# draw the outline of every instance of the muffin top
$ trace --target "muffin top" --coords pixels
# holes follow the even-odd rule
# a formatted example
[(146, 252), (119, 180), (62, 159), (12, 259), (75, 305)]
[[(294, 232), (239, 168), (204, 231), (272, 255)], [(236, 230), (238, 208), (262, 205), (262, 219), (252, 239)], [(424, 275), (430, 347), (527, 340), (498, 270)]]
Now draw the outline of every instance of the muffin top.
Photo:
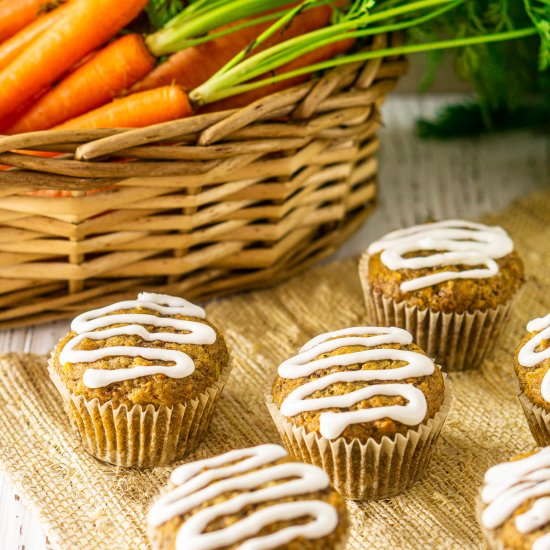
[(308, 432), (315, 432), (328, 439), (343, 437), (349, 441), (356, 438), (363, 442), (373, 438), (378, 442), (385, 436), (392, 437), (399, 433), (403, 434), (432, 418), (440, 409), (444, 400), (445, 384), (440, 368), (417, 346), (412, 343), (412, 335), (404, 329), (393, 327), (354, 327), (320, 335), (303, 346), (299, 354), (282, 363), (272, 387), (272, 400), (282, 414), (294, 425), (301, 426)]
[(266, 549), (310, 550), (338, 548), (347, 535), (348, 527), (347, 511), (344, 501), (330, 486), (327, 474), (318, 467), (289, 460), (286, 452), (280, 445), (266, 444), (251, 448), (231, 451), (219, 456), (182, 465), (172, 472), (169, 488), (151, 507), (148, 517), (149, 530), (154, 548), (160, 550), (203, 550), (247, 548), (247, 550)]
[(527, 325), (528, 333), (519, 344), (514, 354), (514, 366), (519, 382), (521, 390), (534, 404), (550, 412), (550, 377), (548, 373), (550, 369), (550, 313), (544, 317), (532, 320)]
[(368, 261), (368, 282), (371, 288), (387, 297), (423, 309), (457, 313), (494, 308), (510, 300), (524, 280), (523, 265), (508, 234), (501, 228), (460, 220), (448, 220), (439, 222), (423, 224), (392, 232), (369, 246), (364, 261)]
[(503, 547), (512, 550), (547, 550), (550, 546), (550, 446), (537, 451), (517, 456), (509, 462), (494, 466), (486, 472), (481, 497), (484, 507), (481, 513), (481, 523), (485, 530), (502, 543)]
[(203, 309), (179, 297), (140, 292), (137, 299), (120, 302), (81, 314), (73, 320), (70, 331), (58, 344), (53, 355), (53, 367), (70, 393), (83, 396), (88, 400), (96, 398), (103, 402), (112, 401), (113, 405), (175, 405), (196, 397), (217, 381), (228, 362), (228, 352), (223, 337), (206, 319)]

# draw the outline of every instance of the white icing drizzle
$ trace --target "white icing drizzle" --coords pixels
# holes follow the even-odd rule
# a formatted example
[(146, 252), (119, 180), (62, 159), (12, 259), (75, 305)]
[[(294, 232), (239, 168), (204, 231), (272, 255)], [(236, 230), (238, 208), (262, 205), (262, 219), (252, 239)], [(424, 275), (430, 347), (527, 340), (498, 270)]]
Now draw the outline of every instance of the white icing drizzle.
[(323, 412), (320, 416), (320, 434), (329, 439), (337, 438), (351, 424), (375, 421), (384, 418), (389, 418), (411, 426), (421, 424), (427, 412), (426, 398), (422, 391), (410, 383), (374, 384), (345, 394), (309, 399), (307, 397), (336, 383), (399, 380), (430, 375), (435, 371), (434, 362), (428, 357), (416, 352), (387, 348), (356, 351), (314, 360), (316, 356), (349, 346), (371, 347), (388, 344), (399, 344), (406, 345), (412, 343), (412, 335), (405, 330), (394, 327), (354, 327), (320, 335), (310, 341), (301, 349), (299, 354), (283, 362), (277, 371), (280, 377), (290, 379), (306, 377), (316, 372), (336, 366), (346, 366), (381, 360), (403, 361), (408, 364), (400, 368), (373, 370), (354, 370), (335, 372), (307, 382), (290, 393), (282, 403), (280, 411), (284, 416), (291, 417), (303, 412), (332, 408), (348, 408), (361, 401), (376, 396), (401, 396), (408, 402), (404, 405), (396, 405), (343, 412)]
[[(146, 342), (158, 341), (171, 343), (204, 345), (216, 342), (216, 332), (205, 323), (187, 320), (175, 319), (169, 315), (181, 315), (205, 319), (205, 310), (181, 298), (166, 295), (150, 293), (139, 293), (137, 300), (122, 301), (102, 308), (89, 311), (77, 316), (71, 324), (71, 329), (77, 333), (64, 347), (60, 355), (60, 364), (73, 363), (89, 363), (108, 357), (120, 356), (141, 357), (145, 359), (176, 363), (173, 365), (152, 365), (110, 370), (96, 369), (86, 369), (83, 376), (83, 383), (90, 388), (100, 388), (116, 382), (157, 374), (163, 374), (172, 378), (181, 378), (191, 375), (196, 368), (191, 357), (182, 351), (139, 346), (112, 346), (94, 350), (78, 350), (74, 348), (84, 339), (100, 340), (119, 335), (138, 336)], [(179, 331), (188, 331), (187, 333), (149, 332), (144, 325), (151, 325), (155, 327), (172, 327)], [(160, 316), (149, 314), (127, 313), (109, 314), (115, 311), (135, 309), (143, 308), (159, 312)], [(127, 323), (121, 327), (113, 327), (114, 324)]]
[[(527, 324), (527, 328), (528, 332), (540, 331), (536, 335), (531, 338), (520, 350), (518, 354), (518, 361), (520, 365), (529, 368), (534, 367), (550, 357), (550, 346), (539, 352), (535, 351), (537, 347), (541, 344), (543, 340), (550, 340), (550, 313), (544, 317), (535, 319), (531, 321)], [(550, 369), (544, 376), (541, 386), (541, 394), (545, 401), (550, 402)]]
[[(381, 262), (391, 270), (433, 268), (455, 265), (484, 266), (484, 268), (471, 269), (457, 272), (443, 271), (403, 282), (399, 287), (405, 292), (412, 291), (431, 286), (454, 279), (473, 279), (494, 277), (499, 271), (499, 266), (494, 260), (505, 256), (513, 251), (513, 242), (503, 228), (460, 220), (448, 220), (439, 222), (418, 225), (408, 228), (394, 231), (369, 246), (368, 253), (372, 255), (382, 251)], [(409, 253), (430, 250), (438, 252), (428, 256), (403, 257)]]
[[(338, 523), (338, 513), (332, 505), (320, 500), (300, 500), (269, 505), (225, 528), (209, 532), (204, 532), (208, 525), (217, 518), (237, 513), (247, 506), (323, 490), (329, 487), (329, 478), (323, 470), (312, 465), (294, 462), (276, 464), (254, 471), (288, 455), (280, 445), (267, 444), (247, 449), (235, 450), (216, 457), (182, 465), (172, 472), (171, 481), (176, 487), (157, 501), (150, 510), (148, 520), (150, 526), (157, 527), (177, 516), (183, 515), (199, 507), (207, 501), (229, 492), (239, 491), (239, 494), (227, 500), (200, 510), (191, 516), (179, 529), (176, 540), (176, 550), (211, 550), (239, 543), (239, 550), (265, 550), (280, 547), (299, 537), (318, 539), (326, 536), (334, 531)], [(265, 536), (255, 537), (264, 527), (279, 521), (288, 521), (309, 516), (313, 519), (307, 523), (293, 525)], [(263, 488), (259, 486), (279, 480), (285, 481)]]
[[(521, 505), (530, 499), (536, 499), (531, 509), (515, 518), (515, 524), (518, 531), (526, 534), (542, 528), (550, 523), (550, 447), (546, 447), (537, 453), (523, 459), (494, 466), (487, 471), (485, 477), (485, 483), (481, 496), (483, 501), (487, 506), (482, 514), (482, 523), (488, 529), (494, 529), (505, 523)], [(535, 550), (550, 550), (550, 532), (537, 539), (531, 547)]]

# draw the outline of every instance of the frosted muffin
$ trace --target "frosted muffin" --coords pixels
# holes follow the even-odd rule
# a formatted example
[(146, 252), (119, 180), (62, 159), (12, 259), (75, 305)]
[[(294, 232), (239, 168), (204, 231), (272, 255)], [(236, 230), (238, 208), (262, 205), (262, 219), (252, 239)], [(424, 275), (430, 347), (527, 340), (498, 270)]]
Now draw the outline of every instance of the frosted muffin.
[(320, 335), (306, 344), (299, 353), (281, 364), (266, 401), (286, 448), (292, 456), (322, 467), (327, 471), (334, 487), (348, 499), (377, 499), (390, 497), (407, 489), (424, 475), (435, 443), (450, 407), (450, 393), (441, 370), (412, 340), (411, 334), (397, 327), (354, 327)]
[(81, 314), (73, 320), (70, 331), (57, 345), (50, 361), (50, 374), (67, 405), (69, 416), (81, 437), (84, 446), (93, 456), (110, 463), (126, 466), (151, 467), (170, 463), (184, 456), (204, 435), (208, 427), (215, 403), (229, 374), (229, 356), (223, 336), (205, 318), (205, 310), (181, 298), (141, 292), (137, 299), (120, 302)]
[(546, 447), (538, 451), (517, 456), (510, 461), (490, 468), (485, 475), (479, 506), (480, 524), (488, 547), (492, 550), (547, 550), (550, 546), (550, 448)]
[(289, 550), (319, 550), (344, 549), (348, 535), (349, 525), (345, 503), (335, 490), (331, 489), (327, 474), (315, 466), (291, 461), (282, 446), (266, 444), (251, 448), (232, 451), (219, 456), (182, 465), (172, 472), (169, 486), (151, 507), (148, 517), (151, 544), (155, 550), (187, 550), (191, 548), (225, 549), (250, 548)]
[(532, 320), (527, 325), (528, 333), (519, 344), (514, 355), (514, 367), (518, 378), (520, 389), (520, 394), (519, 398), (527, 419), (532, 434), (539, 446), (550, 445), (550, 377), (548, 373), (550, 369), (550, 313), (544, 317)]
[(512, 301), (524, 280), (523, 265), (508, 234), (502, 228), (459, 220), (448, 220), (440, 222), (424, 224), (392, 232), (370, 245), (360, 262), (359, 271), (364, 293), (369, 322), (387, 326), (399, 326), (412, 332), (416, 343), (432, 356), (448, 371), (479, 367), (492, 348), (507, 319)]

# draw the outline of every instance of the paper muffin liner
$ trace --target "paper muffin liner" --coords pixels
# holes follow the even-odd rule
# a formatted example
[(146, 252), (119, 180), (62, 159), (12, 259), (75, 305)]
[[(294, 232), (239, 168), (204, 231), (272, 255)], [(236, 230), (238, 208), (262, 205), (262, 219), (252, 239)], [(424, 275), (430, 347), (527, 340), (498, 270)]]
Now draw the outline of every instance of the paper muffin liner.
[(284, 445), (290, 455), (301, 461), (313, 464), (324, 469), (330, 477), (333, 486), (343, 497), (354, 500), (377, 500), (392, 497), (408, 489), (425, 475), (435, 445), (450, 408), (452, 397), (449, 379), (445, 378), (445, 398), (440, 410), (429, 420), (415, 429), (410, 429), (405, 435), (397, 434), (395, 438), (383, 437), (380, 443), (372, 439), (363, 444), (357, 438), (348, 443), (343, 436), (330, 441), (316, 432), (307, 432), (304, 427), (295, 425), (282, 415), (272, 400), (270, 388), (265, 395), (266, 404), (279, 432)]
[(530, 431), (538, 446), (543, 447), (550, 445), (550, 413), (546, 412), (543, 408), (531, 402), (527, 396), (522, 391), (518, 396), (518, 397), (526, 418)]
[(480, 367), (483, 361), (491, 352), (508, 319), (513, 300), (490, 309), (459, 313), (449, 313), (418, 308), (385, 296), (371, 288), (368, 281), (368, 272), (369, 254), (363, 254), (359, 264), (359, 274), (363, 290), (368, 321), (378, 326), (394, 326), (406, 329), (413, 335), (414, 342), (430, 356), (435, 358), (446, 372), (460, 371)]
[(127, 405), (114, 407), (111, 401), (101, 404), (97, 398), (90, 400), (70, 392), (65, 386), (54, 368), (51, 357), (48, 363), (49, 375), (62, 397), (72, 425), (80, 437), (83, 445), (88, 452), (99, 460), (118, 466), (142, 468), (149, 468), (170, 464), (182, 458), (197, 446), (206, 434), (217, 401), (230, 374), (231, 362), (224, 368), (219, 379), (196, 398), (172, 407), (147, 405), (148, 406), (135, 405), (129, 409)]

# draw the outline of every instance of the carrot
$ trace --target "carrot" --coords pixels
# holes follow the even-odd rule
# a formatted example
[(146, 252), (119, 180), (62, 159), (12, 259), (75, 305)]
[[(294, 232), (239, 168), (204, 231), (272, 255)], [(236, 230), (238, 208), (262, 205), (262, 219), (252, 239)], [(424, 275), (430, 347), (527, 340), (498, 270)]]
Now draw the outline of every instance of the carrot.
[(48, 7), (48, 0), (0, 0), (0, 42), (2, 42), (15, 34), (39, 17), (39, 15)]
[(0, 133), (6, 133), (7, 129), (17, 122), (18, 119), (37, 101), (50, 89), (44, 89), (27, 100), (21, 103), (13, 112), (6, 116), (0, 119)]
[(114, 41), (62, 80), (59, 85), (46, 94), (19, 118), (6, 132), (10, 134), (47, 129), (105, 104), (148, 73), (154, 66), (155, 60), (146, 47), (140, 35), (131, 34)]
[(53, 25), (41, 35), (19, 56), (0, 72), (0, 119), (14, 109), (19, 103), (59, 78), (77, 61), (104, 43), (139, 14), (146, 4), (148, 0), (75, 0), (69, 6), (64, 17)]
[(54, 128), (57, 129), (84, 129), (107, 128), (125, 128), (142, 127), (187, 116), (192, 114), (192, 110), (186, 94), (181, 87), (173, 85), (134, 94), (121, 98), (78, 117), (72, 119)]
[(243, 29), (241, 31), (229, 34), (198, 46), (187, 48), (171, 55), (168, 60), (158, 66), (149, 74), (132, 88), (132, 92), (150, 89), (174, 83), (180, 85), (186, 90), (190, 90), (204, 82), (243, 49), (272, 23), (268, 22)]
[[(0, 45), (0, 71), (7, 66), (15, 59), (40, 35), (64, 15), (67, 5), (64, 5), (41, 16)], [(0, 6), (3, 4), (0, 1)]]
[[(49, 198), (57, 198), (74, 197), (74, 191), (66, 190), (43, 189), (41, 190), (30, 191), (23, 194), (30, 196), (35, 196)], [(84, 191), (84, 196), (90, 196), (98, 194), (109, 191), (113, 190), (113, 187), (103, 187), (101, 188), (88, 189)]]
[[(201, 110), (203, 112), (210, 112), (243, 107), (261, 98), (304, 82), (310, 78), (311, 74), (305, 74), (297, 76), (271, 84), (212, 103)], [(275, 76), (330, 59), (335, 56), (348, 50), (354, 45), (354, 39), (347, 39), (335, 43), (324, 46), (314, 51), (304, 55), (276, 69), (267, 75), (260, 76), (257, 80), (261, 80), (270, 76)]]
[[(190, 47), (171, 55), (167, 61), (156, 68), (144, 79), (133, 87), (131, 91), (139, 91), (153, 88), (173, 83), (180, 85), (187, 90), (191, 90), (205, 82), (238, 53), (245, 48), (266, 29), (271, 26), (272, 22), (267, 22), (236, 31), (195, 47)], [(268, 40), (261, 49), (277, 43), (323, 27), (329, 22), (333, 9), (326, 4), (297, 15), (292, 22), (286, 29)]]
[(30, 101), (29, 103), (25, 103), (18, 109), (13, 113), (11, 113), (7, 116), (0, 118), (0, 133), (4, 134), (7, 133), (7, 129), (18, 120), (18, 119), (25, 111), (31, 104)]

